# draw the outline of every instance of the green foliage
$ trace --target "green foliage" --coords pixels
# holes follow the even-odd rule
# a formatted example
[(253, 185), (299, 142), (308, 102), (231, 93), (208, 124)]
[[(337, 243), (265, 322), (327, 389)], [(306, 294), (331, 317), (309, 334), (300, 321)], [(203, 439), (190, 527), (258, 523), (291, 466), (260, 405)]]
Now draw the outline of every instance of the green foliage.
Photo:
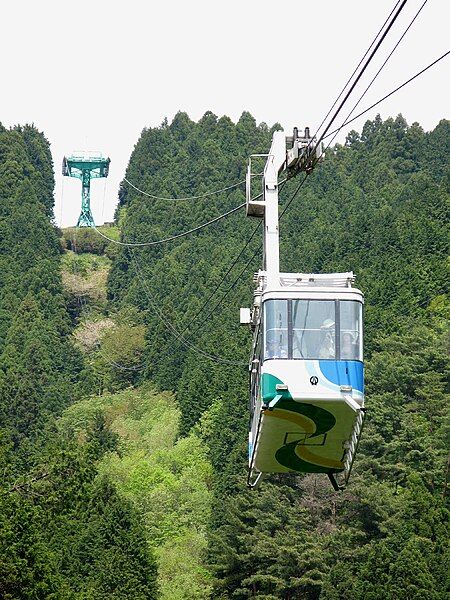
[(158, 561), (159, 582), (162, 598), (169, 600), (208, 597), (211, 585), (211, 576), (205, 564), (207, 544), (206, 530), (210, 517), (211, 494), (209, 488), (211, 469), (204, 445), (198, 436), (194, 435), (175, 441), (180, 414), (171, 394), (157, 394), (151, 386), (91, 398), (73, 405), (66, 411), (59, 424), (65, 430), (74, 431), (80, 439), (86, 439), (86, 430), (98, 415), (102, 414), (111, 431), (117, 436), (117, 451), (105, 454), (98, 471), (116, 484), (119, 494), (135, 507), (143, 520), (146, 540), (155, 550)]
[(143, 363), (143, 355), (145, 348), (145, 326), (123, 324), (106, 328), (101, 335), (99, 350), (93, 361), (92, 365), (94, 374), (102, 389), (113, 391), (125, 386), (131, 382), (135, 382)]
[(106, 283), (110, 268), (110, 260), (105, 256), (99, 256), (85, 253), (77, 254), (69, 250), (62, 255), (62, 280), (67, 299), (69, 311), (74, 322), (89, 313), (101, 314), (106, 311), (107, 302), (106, 293)]
[[(178, 242), (129, 251), (108, 242), (92, 229), (64, 230), (62, 242), (51, 222), (54, 180), (48, 142), (34, 127), (0, 128), (0, 471), (4, 479), (0, 496), (0, 598), (132, 599), (253, 598), (328, 600), (447, 598), (449, 549), (448, 475), (449, 405), (448, 298), (449, 264), (449, 122), (444, 120), (429, 134), (399, 118), (367, 121), (361, 133), (351, 132), (344, 146), (333, 147), (281, 221), (281, 268), (290, 271), (355, 271), (366, 299), (367, 422), (349, 489), (335, 494), (321, 475), (269, 477), (255, 493), (245, 489), (249, 333), (239, 328), (237, 307), (248, 304), (257, 257), (221, 299), (260, 244), (259, 233), (225, 282), (225, 272), (254, 227), (239, 213)], [(273, 130), (244, 113), (236, 124), (207, 112), (197, 124), (182, 112), (159, 127), (144, 130), (133, 152), (126, 175), (137, 187), (162, 197), (198, 195), (243, 180), (248, 154), (267, 151)], [(115, 227), (101, 229), (107, 236), (132, 241), (156, 240), (198, 225), (243, 202), (243, 188), (191, 201), (150, 200), (123, 182)], [(242, 368), (207, 358), (205, 354), (242, 362)], [(287, 182), (281, 202), (288, 200), (297, 182)], [(216, 290), (213, 299), (197, 319), (205, 300)], [(187, 344), (174, 335), (172, 327), (183, 334)]]
[[(121, 250), (114, 259), (108, 286), (109, 298), (116, 307), (132, 305), (140, 309), (146, 326), (145, 377), (176, 393), (181, 414), (180, 431), (184, 436), (193, 431), (207, 443), (213, 470), (214, 510), (210, 530), (210, 557), (217, 577), (213, 597), (353, 599), (357, 598), (444, 597), (448, 518), (442, 499), (447, 495), (448, 401), (448, 316), (449, 250), (448, 121), (442, 121), (435, 130), (426, 134), (417, 123), (409, 126), (401, 116), (383, 122), (380, 117), (366, 123), (361, 133), (351, 132), (344, 146), (336, 145), (304, 187), (281, 221), (281, 270), (312, 272), (355, 271), (367, 301), (365, 314), (368, 418), (350, 489), (339, 498), (314, 477), (287, 479), (287, 489), (276, 479), (254, 496), (243, 493), (241, 483), (245, 476), (247, 361), (251, 339), (237, 325), (237, 307), (248, 305), (252, 287), (251, 278), (260, 258), (255, 258), (229, 292), (218, 302), (260, 244), (258, 235), (225, 282), (221, 279), (252, 230), (252, 222), (237, 215), (174, 243), (145, 249)], [(245, 112), (237, 124), (208, 112), (197, 124), (180, 112), (171, 123), (144, 130), (131, 157), (126, 177), (138, 187), (157, 196), (190, 196), (217, 189), (243, 179), (247, 155), (268, 150), (272, 131)], [(149, 200), (124, 182), (120, 191), (121, 234), (126, 241), (143, 241), (162, 238), (202, 223), (243, 201), (242, 189), (192, 201)], [(414, 489), (439, 526), (435, 532), (420, 510), (413, 510), (409, 490)], [(243, 362), (243, 369), (203, 357), (190, 343), (207, 354)], [(283, 189), (281, 202), (288, 200), (298, 182), (291, 181)], [(196, 315), (215, 288), (218, 292), (197, 320)], [(167, 322), (184, 336), (188, 345), (177, 339)]]
[(67, 309), (60, 270), (60, 247), (55, 229), (51, 223), (54, 179), (48, 141), (32, 127), (26, 126), (8, 130), (0, 127), (0, 470), (2, 477), (0, 496), (0, 597), (5, 600), (32, 599), (104, 600), (151, 599), (157, 596), (155, 560), (142, 533), (142, 525), (133, 507), (117, 493), (109, 480), (97, 477), (97, 461), (117, 446), (117, 441), (100, 414), (96, 414), (87, 430), (84, 445), (75, 441), (70, 434), (60, 435), (55, 429), (55, 421), (65, 408), (82, 395), (92, 391), (80, 353), (71, 341), (71, 320)]
[(323, 576), (327, 569), (323, 556), (323, 541), (311, 529), (311, 518), (307, 510), (298, 500), (296, 490), (280, 485), (267, 484), (257, 492), (250, 492), (241, 488), (238, 498), (228, 499), (222, 509), (220, 516), (221, 525), (213, 532), (211, 549), (212, 559), (219, 577), (216, 593), (217, 597), (256, 598), (296, 598), (315, 599), (319, 597)]
[[(100, 256), (107, 254), (107, 251), (111, 244), (108, 240), (102, 237), (93, 229), (89, 227), (70, 227), (62, 230), (62, 238), (64, 247), (76, 253), (88, 253)], [(101, 227), (98, 229), (105, 232), (106, 236), (116, 239), (117, 235), (117, 228)]]
[(104, 478), (97, 478), (93, 458), (98, 456), (101, 440), (105, 441), (104, 430), (98, 426), (88, 436), (89, 442), (82, 448), (72, 442), (58, 440), (41, 449), (41, 460), (45, 460), (39, 469), (6, 488), (0, 496), (0, 595), (4, 599), (26, 598), (115, 599), (136, 598), (144, 600), (156, 598), (156, 567), (143, 535), (141, 526), (133, 510), (117, 493), (113, 486)]
[(399, 483), (408, 475), (418, 470), (431, 488), (442, 489), (445, 482), (445, 462), (448, 443), (445, 437), (445, 423), (448, 418), (448, 386), (450, 367), (447, 343), (447, 334), (442, 327), (409, 326), (405, 332), (379, 337), (377, 343), (379, 350), (373, 354), (367, 365), (367, 389), (372, 414), (369, 418), (361, 450), (362, 467), (380, 478)]
[(78, 358), (67, 340), (62, 339), (54, 324), (46, 320), (34, 299), (29, 295), (22, 302), (15, 316), (7, 335), (3, 352), (0, 357), (2, 367), (0, 371), (0, 393), (2, 401), (3, 424), (9, 431), (14, 443), (18, 446), (24, 438), (38, 435), (48, 417), (59, 414), (70, 401), (73, 386), (80, 366), (77, 362)]

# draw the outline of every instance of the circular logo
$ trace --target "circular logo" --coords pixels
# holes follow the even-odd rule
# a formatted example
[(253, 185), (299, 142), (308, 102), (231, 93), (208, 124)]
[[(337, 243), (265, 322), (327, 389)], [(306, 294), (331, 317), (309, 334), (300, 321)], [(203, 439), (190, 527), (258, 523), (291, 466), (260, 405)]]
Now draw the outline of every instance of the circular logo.
[(317, 385), (319, 380), (317, 376), (312, 376), (311, 375), (310, 380), (311, 385)]

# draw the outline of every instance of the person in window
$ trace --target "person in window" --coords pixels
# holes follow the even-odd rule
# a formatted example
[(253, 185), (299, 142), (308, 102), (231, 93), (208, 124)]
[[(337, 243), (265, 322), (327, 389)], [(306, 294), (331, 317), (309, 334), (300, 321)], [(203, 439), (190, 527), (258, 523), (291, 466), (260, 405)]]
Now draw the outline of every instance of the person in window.
[(351, 360), (356, 358), (356, 346), (353, 340), (351, 333), (347, 332), (342, 334), (341, 349), (341, 359), (349, 359)]
[(335, 359), (335, 323), (330, 319), (326, 319), (322, 324), (320, 330), (320, 336), (321, 336), (318, 355), (319, 355), (319, 358), (326, 359)]

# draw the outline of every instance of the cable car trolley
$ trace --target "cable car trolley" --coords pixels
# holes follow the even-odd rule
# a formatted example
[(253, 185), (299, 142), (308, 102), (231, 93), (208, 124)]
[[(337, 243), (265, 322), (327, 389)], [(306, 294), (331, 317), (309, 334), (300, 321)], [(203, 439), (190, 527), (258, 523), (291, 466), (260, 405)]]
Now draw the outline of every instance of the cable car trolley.
[(347, 485), (364, 422), (363, 295), (354, 285), (353, 272), (324, 274), (298, 273), (279, 273), (278, 176), (283, 170), (290, 177), (301, 171), (310, 172), (322, 155), (307, 130), (302, 138), (295, 128), (293, 136), (287, 139), (282, 131), (275, 132), (262, 177), (263, 190), (261, 199), (251, 197), (253, 173), (250, 159), (247, 177), (247, 215), (264, 219), (264, 268), (255, 275), (255, 288), (252, 309), (241, 309), (241, 324), (249, 324), (253, 331), (253, 348), (249, 366), (250, 376), (249, 487), (256, 487), (265, 473), (326, 473), (337, 491)]

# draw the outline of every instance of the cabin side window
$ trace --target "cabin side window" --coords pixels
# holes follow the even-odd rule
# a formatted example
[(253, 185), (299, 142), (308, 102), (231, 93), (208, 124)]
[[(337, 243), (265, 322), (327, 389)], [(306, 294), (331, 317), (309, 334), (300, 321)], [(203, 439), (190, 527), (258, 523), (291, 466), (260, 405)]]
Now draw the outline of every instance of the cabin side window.
[(362, 304), (354, 301), (341, 301), (339, 302), (340, 308), (340, 356), (341, 360), (363, 360), (362, 347)]
[(264, 355), (265, 359), (276, 358), (288, 358), (289, 354), (288, 333), (288, 300), (269, 300), (264, 303), (264, 344), (265, 350)]

